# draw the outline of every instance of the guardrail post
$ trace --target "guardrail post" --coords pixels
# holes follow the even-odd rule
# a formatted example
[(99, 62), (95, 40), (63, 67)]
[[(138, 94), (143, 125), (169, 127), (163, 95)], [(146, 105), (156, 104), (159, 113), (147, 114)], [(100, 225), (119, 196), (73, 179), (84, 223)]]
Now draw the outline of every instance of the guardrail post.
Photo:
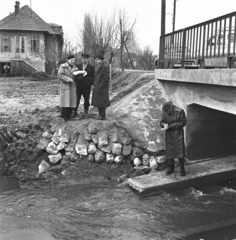
[(185, 68), (185, 56), (186, 42), (186, 31), (187, 30), (183, 29), (183, 33), (182, 46), (182, 57), (181, 64), (181, 68)]

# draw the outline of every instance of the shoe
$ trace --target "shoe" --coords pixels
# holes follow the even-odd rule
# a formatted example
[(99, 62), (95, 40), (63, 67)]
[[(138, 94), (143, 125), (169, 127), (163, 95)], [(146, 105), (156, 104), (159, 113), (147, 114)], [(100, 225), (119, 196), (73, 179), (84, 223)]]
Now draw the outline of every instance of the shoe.
[(78, 116), (78, 115), (77, 111), (73, 111), (71, 115), (71, 118), (74, 118)]
[(186, 169), (180, 169), (180, 176), (185, 176), (186, 175), (185, 170)]
[(106, 120), (106, 118), (105, 117), (97, 116), (96, 115), (95, 119), (100, 120)]
[(174, 173), (174, 169), (169, 167), (168, 167), (167, 171), (164, 173), (167, 175)]
[(64, 123), (70, 120), (66, 118), (60, 118), (60, 122)]

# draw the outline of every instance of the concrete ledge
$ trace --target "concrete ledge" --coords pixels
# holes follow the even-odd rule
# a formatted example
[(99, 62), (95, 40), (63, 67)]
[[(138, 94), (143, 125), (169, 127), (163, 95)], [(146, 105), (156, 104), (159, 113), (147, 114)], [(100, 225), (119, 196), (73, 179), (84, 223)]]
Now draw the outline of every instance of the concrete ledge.
[(236, 87), (236, 69), (197, 69), (193, 70), (187, 69), (155, 69), (155, 77), (157, 80), (176, 81), (194, 83), (208, 84), (215, 85), (227, 86)]
[(236, 178), (236, 156), (230, 156), (228, 157), (192, 164), (185, 166), (187, 176), (183, 177), (179, 177), (179, 168), (176, 168), (175, 173), (168, 176), (167, 177), (163, 171), (128, 179), (127, 182), (129, 185), (140, 193), (147, 191), (173, 190), (195, 186), (206, 184), (213, 182), (218, 181), (229, 179)]

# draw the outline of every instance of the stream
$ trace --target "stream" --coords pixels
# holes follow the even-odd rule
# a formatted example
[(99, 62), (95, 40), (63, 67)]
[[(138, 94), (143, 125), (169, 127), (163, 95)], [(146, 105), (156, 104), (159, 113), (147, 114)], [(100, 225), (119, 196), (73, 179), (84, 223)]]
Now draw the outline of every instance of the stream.
[[(160, 240), (184, 239), (193, 240), (197, 239), (212, 240), (231, 240), (236, 239), (236, 226), (226, 227), (217, 232), (213, 231), (201, 234), (184, 237), (186, 230), (207, 224), (232, 219), (236, 216), (236, 180), (210, 185), (199, 188), (191, 188), (175, 192), (162, 192), (139, 194), (128, 187), (119, 187), (116, 182), (82, 185), (74, 185), (56, 189), (40, 190), (42, 189), (30, 190), (18, 189), (0, 193), (0, 239), (14, 239), (25, 240), (29, 238), (7, 238), (7, 234), (19, 230), (32, 231), (35, 229), (42, 229), (50, 235), (50, 238), (42, 237), (42, 240), (54, 239), (67, 240)], [(31, 236), (30, 240), (36, 239)]]

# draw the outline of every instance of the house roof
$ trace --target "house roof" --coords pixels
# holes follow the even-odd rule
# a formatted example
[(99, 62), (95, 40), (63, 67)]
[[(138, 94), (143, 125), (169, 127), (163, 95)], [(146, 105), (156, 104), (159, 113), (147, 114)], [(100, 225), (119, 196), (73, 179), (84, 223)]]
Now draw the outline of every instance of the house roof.
[(59, 32), (56, 32), (52, 29), (48, 23), (47, 23), (41, 18), (27, 5), (25, 5), (19, 9), (18, 14), (15, 13), (15, 12), (0, 20), (0, 30), (15, 30), (38, 31), (47, 32), (52, 34), (56, 34)]

